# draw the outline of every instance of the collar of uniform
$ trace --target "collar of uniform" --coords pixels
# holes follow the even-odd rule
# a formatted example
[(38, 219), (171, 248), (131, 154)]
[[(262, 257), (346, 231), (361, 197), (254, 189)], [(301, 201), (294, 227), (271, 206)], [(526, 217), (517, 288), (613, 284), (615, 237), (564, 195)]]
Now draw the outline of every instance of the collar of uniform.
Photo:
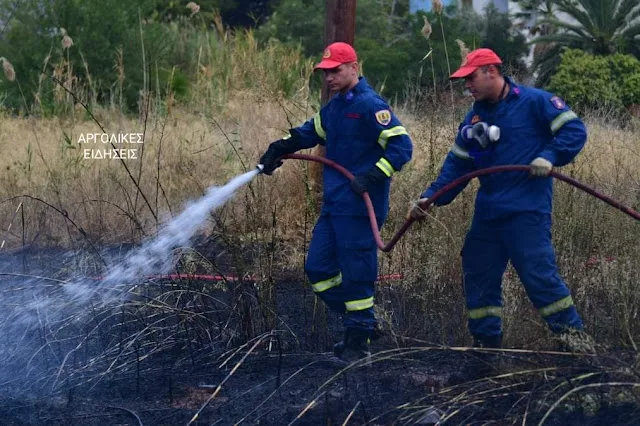
[(350, 91), (343, 95), (341, 93), (339, 96), (344, 99), (351, 99), (357, 95), (366, 91), (370, 88), (367, 82), (365, 77), (359, 77), (359, 81)]
[(505, 99), (507, 99), (513, 96), (520, 96), (521, 92), (521, 88), (510, 78), (509, 77), (505, 77), (508, 83), (510, 88), (509, 93)]
[[(505, 79), (509, 85), (509, 92), (503, 100), (508, 100), (514, 96), (520, 96), (521, 92), (520, 87), (516, 84), (514, 82), (511, 78), (504, 76)], [(491, 103), (485, 100), (481, 101), (474, 101), (474, 108), (479, 107), (482, 109), (490, 109), (495, 106), (499, 104), (502, 100), (496, 103)]]

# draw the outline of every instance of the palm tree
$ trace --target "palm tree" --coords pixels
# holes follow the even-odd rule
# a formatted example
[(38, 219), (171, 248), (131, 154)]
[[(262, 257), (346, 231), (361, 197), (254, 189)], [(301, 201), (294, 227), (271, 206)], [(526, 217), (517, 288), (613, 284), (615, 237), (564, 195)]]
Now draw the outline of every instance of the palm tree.
[(520, 10), (515, 14), (515, 18), (521, 22), (520, 26), (528, 25), (529, 29), (529, 33), (533, 36), (548, 36), (557, 33), (557, 27), (547, 22), (551, 18), (555, 17), (557, 12), (556, 7), (557, 2), (554, 0), (517, 0)]
[(630, 53), (640, 58), (640, 3), (636, 0), (557, 0), (555, 4), (555, 10), (552, 16), (548, 16), (539, 23), (548, 26), (556, 30), (552, 33), (542, 34), (531, 42), (537, 46), (543, 46), (547, 48), (534, 59), (533, 67), (537, 72), (537, 85), (542, 86), (547, 84), (560, 60), (560, 53), (566, 48), (577, 48), (596, 55), (608, 55), (616, 53)]
[[(557, 27), (547, 22), (547, 20), (556, 16), (556, 6), (557, 2), (554, 0), (517, 0), (520, 11), (515, 14), (515, 18), (519, 20), (521, 29), (526, 26), (531, 36), (543, 37), (554, 35), (557, 31)], [(549, 69), (553, 70), (557, 64), (553, 62), (552, 66), (544, 67), (536, 66), (540, 61), (546, 57), (547, 51), (554, 48), (555, 43), (540, 43), (534, 45), (533, 52), (533, 65), (530, 70), (536, 73), (538, 82), (542, 80), (546, 81), (550, 78), (545, 70)], [(559, 55), (552, 55), (548, 57), (552, 60), (556, 59), (559, 64)]]

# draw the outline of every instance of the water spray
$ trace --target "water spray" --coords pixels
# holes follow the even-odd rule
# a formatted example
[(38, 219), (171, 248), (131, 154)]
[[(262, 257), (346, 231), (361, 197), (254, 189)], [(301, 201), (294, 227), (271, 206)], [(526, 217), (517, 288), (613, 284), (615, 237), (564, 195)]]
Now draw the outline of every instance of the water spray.
[[(62, 305), (58, 299), (38, 298), (24, 303), (23, 308), (16, 312), (15, 323), (30, 325), (34, 320), (33, 312), (38, 312), (54, 320), (90, 302), (96, 306), (104, 306), (127, 299), (132, 286), (153, 276), (160, 277), (164, 274), (168, 274), (173, 266), (171, 257), (175, 249), (186, 246), (212, 211), (220, 207), (233, 197), (237, 190), (248, 183), (262, 171), (260, 167), (235, 177), (223, 186), (211, 186), (203, 197), (187, 205), (185, 209), (162, 228), (157, 237), (144, 243), (139, 247), (128, 253), (125, 259), (111, 263), (102, 277), (94, 278), (85, 277), (67, 280), (56, 280), (65, 296)], [(19, 276), (18, 274), (0, 273), (5, 276)], [(41, 281), (43, 277), (31, 277), (35, 280)]]
[[(232, 178), (226, 185), (209, 187), (203, 197), (188, 204), (181, 213), (167, 223), (160, 231), (157, 237), (148, 241), (126, 254), (125, 259), (112, 261), (102, 277), (80, 277), (63, 280), (49, 277), (12, 273), (5, 271), (0, 272), (0, 278), (13, 277), (19, 284), (14, 287), (10, 281), (4, 285), (3, 301), (3, 337), (0, 341), (0, 381), (6, 389), (8, 382), (14, 387), (13, 392), (18, 393), (26, 389), (27, 378), (37, 375), (48, 378), (47, 386), (54, 390), (62, 386), (61, 377), (68, 377), (73, 370), (80, 375), (81, 369), (76, 371), (69, 363), (76, 351), (85, 344), (85, 339), (64, 349), (61, 357), (53, 362), (46, 356), (51, 350), (46, 336), (57, 343), (76, 335), (79, 329), (87, 331), (82, 327), (97, 318), (97, 322), (108, 321), (114, 317), (112, 310), (124, 306), (122, 302), (132, 301), (136, 303), (145, 300), (138, 287), (156, 274), (157, 278), (172, 279), (167, 275), (174, 266), (171, 257), (176, 249), (188, 245), (190, 240), (212, 212), (226, 203), (243, 186), (247, 184), (261, 172), (261, 167)], [(63, 256), (58, 256), (57, 264), (61, 266)], [(58, 374), (50, 375), (51, 368), (57, 370)], [(69, 370), (65, 375), (59, 373)], [(125, 315), (122, 307), (120, 314)]]

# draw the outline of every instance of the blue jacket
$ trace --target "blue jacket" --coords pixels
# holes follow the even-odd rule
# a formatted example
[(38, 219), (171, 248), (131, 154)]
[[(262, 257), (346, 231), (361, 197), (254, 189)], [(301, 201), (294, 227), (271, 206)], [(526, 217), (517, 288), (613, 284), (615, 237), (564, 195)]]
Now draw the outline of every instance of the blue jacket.
[[(388, 105), (368, 84), (365, 78), (361, 77), (358, 84), (346, 94), (337, 94), (312, 118), (296, 129), (292, 129), (291, 133), (300, 148), (311, 148), (317, 144), (326, 145), (326, 157), (343, 166), (356, 176), (364, 174), (374, 167), (379, 168), (389, 178), (411, 159), (412, 151), (412, 143), (407, 132)], [(332, 167), (324, 167), (323, 176), (323, 211), (335, 215), (367, 215), (366, 207), (362, 198), (351, 190), (349, 180)], [(368, 189), (377, 217), (384, 220), (387, 215), (389, 204), (390, 178), (373, 188)]]
[[(571, 162), (584, 146), (587, 135), (583, 122), (560, 98), (542, 90), (525, 86), (519, 86), (507, 78), (510, 90), (506, 98), (496, 104), (483, 101), (476, 102), (461, 124), (455, 142), (447, 156), (438, 177), (421, 196), (429, 198), (438, 190), (455, 179), (474, 170), (501, 165), (527, 165), (538, 156), (548, 160), (555, 166), (563, 166)], [(475, 205), (475, 218), (489, 220), (503, 218), (515, 213), (526, 212), (550, 213), (552, 208), (552, 177), (533, 178), (524, 172), (503, 172), (479, 177), (480, 183)], [(466, 137), (463, 128), (480, 121), (499, 126), (501, 138), (484, 149), (475, 139)], [(435, 205), (447, 205), (465, 188), (465, 184), (451, 190), (436, 201)]]

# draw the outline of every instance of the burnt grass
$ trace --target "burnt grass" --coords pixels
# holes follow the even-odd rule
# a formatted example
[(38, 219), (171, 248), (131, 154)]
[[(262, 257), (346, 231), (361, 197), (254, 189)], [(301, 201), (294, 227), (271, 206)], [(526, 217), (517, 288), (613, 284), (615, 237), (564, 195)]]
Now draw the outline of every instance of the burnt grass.
[[(55, 250), (29, 250), (1, 255), (0, 285), (4, 295), (0, 299), (5, 316), (0, 363), (0, 425), (221, 425), (244, 424), (281, 425), (330, 425), (451, 424), (455, 425), (512, 424), (582, 425), (640, 425), (640, 362), (634, 350), (610, 349), (595, 356), (511, 350), (499, 351), (488, 364), (487, 355), (464, 348), (439, 346), (398, 334), (388, 323), (383, 336), (372, 343), (373, 358), (348, 364), (335, 362), (330, 356), (333, 343), (341, 338), (341, 319), (324, 308), (300, 277), (282, 274), (277, 281), (263, 288), (249, 279), (216, 283), (188, 279), (170, 280), (155, 278), (141, 283), (117, 306), (100, 307), (89, 302), (84, 313), (48, 317), (39, 311), (38, 321), (23, 324), (10, 319), (36, 297), (63, 297), (56, 286), (30, 280), (19, 274), (64, 278), (77, 255)], [(230, 272), (231, 263), (218, 258), (216, 267)]]

